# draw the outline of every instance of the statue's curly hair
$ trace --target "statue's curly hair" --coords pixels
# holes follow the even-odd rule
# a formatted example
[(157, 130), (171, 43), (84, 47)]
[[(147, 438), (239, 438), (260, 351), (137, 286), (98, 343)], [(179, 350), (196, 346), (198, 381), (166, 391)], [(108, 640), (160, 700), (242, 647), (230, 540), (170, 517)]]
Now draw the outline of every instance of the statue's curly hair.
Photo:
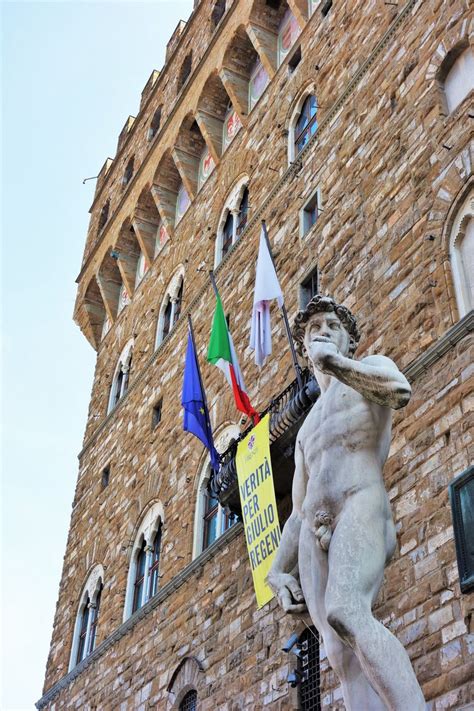
[(305, 309), (298, 312), (294, 319), (292, 333), (299, 354), (303, 355), (302, 346), (307, 322), (315, 313), (322, 312), (334, 312), (345, 328), (351, 338), (351, 342), (349, 354), (352, 358), (360, 339), (360, 335), (355, 318), (347, 307), (339, 304), (330, 296), (317, 294), (310, 300)]

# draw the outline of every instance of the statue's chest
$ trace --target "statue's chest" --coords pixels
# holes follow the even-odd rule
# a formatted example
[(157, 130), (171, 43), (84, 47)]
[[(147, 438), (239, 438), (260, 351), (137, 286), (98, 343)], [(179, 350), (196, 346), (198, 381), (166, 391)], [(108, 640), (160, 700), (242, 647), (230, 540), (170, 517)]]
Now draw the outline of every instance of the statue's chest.
[(362, 423), (370, 414), (368, 404), (358, 392), (342, 383), (338, 382), (333, 385), (321, 396), (308, 415), (301, 431), (303, 450), (314, 450), (328, 445), (336, 437), (347, 437), (351, 432), (359, 429)]

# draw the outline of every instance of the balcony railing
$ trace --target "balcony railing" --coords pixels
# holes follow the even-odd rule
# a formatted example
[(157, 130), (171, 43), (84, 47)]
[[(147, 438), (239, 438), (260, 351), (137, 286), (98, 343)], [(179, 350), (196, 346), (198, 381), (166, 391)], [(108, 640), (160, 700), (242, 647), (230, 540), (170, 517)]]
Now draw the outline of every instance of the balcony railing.
[[(275, 490), (277, 497), (282, 497), (290, 492), (293, 476), (293, 465), (294, 447), (297, 433), (308, 413), (320, 394), (320, 390), (315, 379), (308, 369), (301, 372), (303, 385), (300, 390), (296, 379), (270, 402), (269, 406), (260, 415), (270, 414), (270, 437), (272, 464), (274, 478)], [(252, 430), (252, 425), (232, 442), (228, 448), (220, 457), (221, 465), (219, 471), (213, 475), (210, 484), (211, 491), (219, 500), (222, 505), (228, 507), (235, 513), (240, 513), (240, 502), (237, 483), (236, 460), (237, 444)]]

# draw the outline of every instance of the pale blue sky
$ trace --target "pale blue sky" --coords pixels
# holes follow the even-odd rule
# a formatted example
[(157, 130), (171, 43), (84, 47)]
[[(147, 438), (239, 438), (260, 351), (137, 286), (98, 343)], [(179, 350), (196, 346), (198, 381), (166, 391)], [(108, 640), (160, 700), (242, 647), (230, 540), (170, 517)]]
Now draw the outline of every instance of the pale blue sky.
[(96, 175), (108, 155), (114, 157), (118, 135), (129, 113), (136, 116), (141, 92), (152, 70), (162, 68), (165, 46), (179, 20), (189, 17), (193, 0), (141, 2), (2, 2), (2, 318), (4, 342), (2, 376), (2, 670), (1, 710), (32, 709), (41, 694), (77, 472), (96, 355), (72, 320), (76, 277), (79, 272), (95, 181), (82, 184), (83, 178)]

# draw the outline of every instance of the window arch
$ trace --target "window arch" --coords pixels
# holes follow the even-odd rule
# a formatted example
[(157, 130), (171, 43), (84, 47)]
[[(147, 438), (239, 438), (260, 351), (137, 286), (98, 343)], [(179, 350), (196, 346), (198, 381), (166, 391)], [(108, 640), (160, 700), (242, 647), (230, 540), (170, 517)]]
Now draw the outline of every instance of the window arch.
[[(193, 550), (193, 558), (195, 558), (238, 521), (238, 517), (226, 511), (213, 496), (208, 487), (211, 472), (209, 456), (203, 466), (198, 481), (196, 496), (196, 505), (194, 527)], [(220, 452), (224, 452), (232, 440), (237, 438), (240, 434), (240, 429), (238, 425), (228, 425), (216, 439), (216, 449)]]
[(158, 132), (160, 128), (161, 122), (162, 108), (163, 107), (159, 106), (154, 113), (148, 132), (148, 136), (147, 137), (150, 142)]
[(460, 317), (466, 315), (474, 306), (474, 188), (472, 187), (456, 212), (450, 231), (449, 242), (450, 255), (456, 298)]
[(445, 58), (440, 68), (440, 72), (439, 77), (443, 86), (446, 104), (447, 112), (451, 114), (464, 99), (474, 88), (474, 54), (472, 49), (468, 46), (461, 44), (451, 50)]
[(168, 286), (165, 297), (162, 303), (158, 320), (157, 334), (155, 347), (158, 347), (171, 331), (178, 320), (181, 314), (184, 286), (184, 268), (180, 267), (175, 274), (173, 278)]
[(190, 52), (185, 58), (181, 67), (178, 83), (178, 92), (180, 91), (186, 82), (191, 72), (192, 66), (192, 52)]
[(103, 206), (100, 213), (98, 225), (98, 230), (100, 233), (105, 226), (108, 220), (109, 215), (110, 203), (110, 199), (107, 199), (107, 200)]
[(81, 594), (74, 630), (69, 665), (69, 671), (94, 651), (96, 645), (97, 633), (99, 618), (101, 597), (103, 588), (104, 574), (102, 565), (98, 564), (93, 568), (88, 577)]
[(133, 176), (134, 170), (134, 157), (132, 156), (129, 160), (126, 166), (123, 176), (122, 180), (122, 184), (125, 186), (130, 182)]
[(248, 177), (244, 175), (235, 185), (227, 199), (218, 224), (215, 254), (215, 267), (219, 264), (242, 234), (246, 226), (248, 220), (249, 202)]
[(146, 511), (136, 532), (132, 546), (127, 584), (124, 614), (124, 621), (140, 608), (159, 591), (159, 569), (161, 550), (163, 521), (164, 519), (162, 502), (154, 502)]
[(133, 339), (127, 343), (119, 358), (114, 374), (111, 387), (108, 406), (108, 413), (112, 411), (118, 403), (121, 398), (125, 395), (128, 389), (130, 372), (132, 364), (133, 348)]
[(290, 121), (289, 134), (289, 162), (292, 162), (298, 156), (310, 139), (317, 131), (318, 127), (317, 114), (318, 107), (316, 97), (314, 93), (306, 93), (298, 103)]

